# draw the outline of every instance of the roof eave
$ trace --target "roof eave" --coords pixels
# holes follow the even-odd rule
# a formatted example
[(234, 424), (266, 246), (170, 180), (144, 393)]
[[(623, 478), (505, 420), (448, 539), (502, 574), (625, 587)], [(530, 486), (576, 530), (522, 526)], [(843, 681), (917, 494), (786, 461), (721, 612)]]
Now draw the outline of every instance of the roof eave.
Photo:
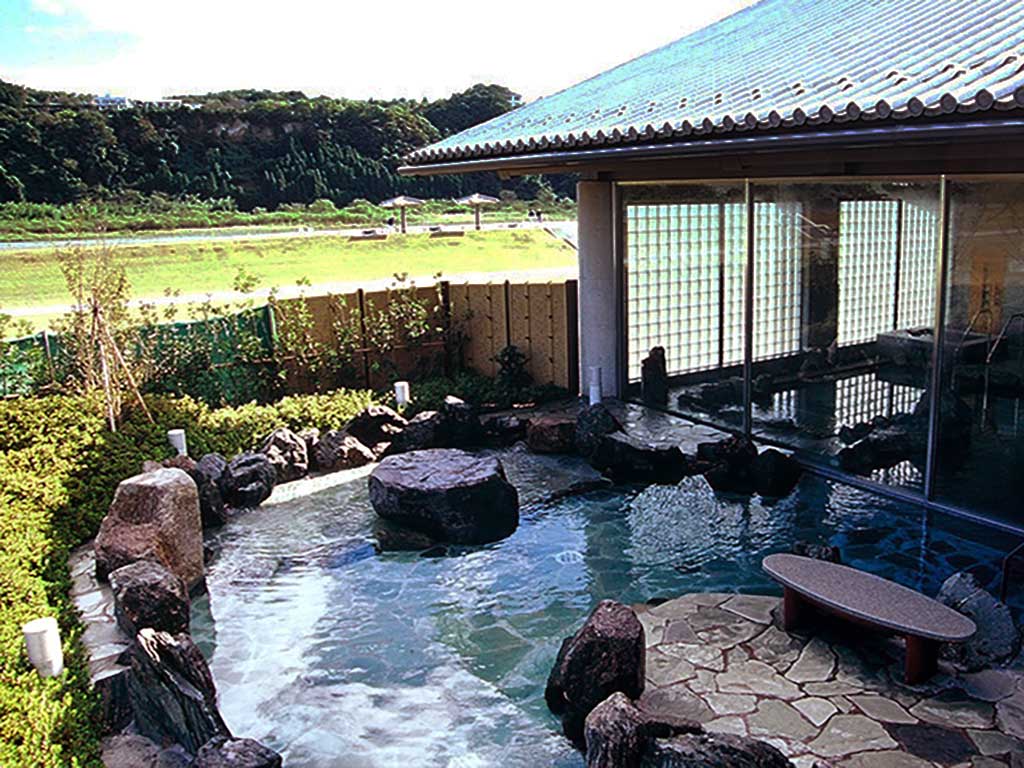
[(888, 144), (953, 141), (961, 139), (1010, 135), (1024, 138), (1024, 117), (1004, 117), (997, 119), (941, 122), (899, 123), (824, 131), (784, 132), (730, 136), (670, 142), (660, 142), (549, 152), (520, 153), (501, 157), (490, 157), (401, 166), (397, 171), (403, 176), (420, 176), (482, 172), (501, 172), (515, 174), (545, 172), (573, 172), (589, 166), (610, 162), (663, 160), (702, 156), (723, 156), (744, 153), (774, 152), (813, 147), (849, 147), (880, 146)]

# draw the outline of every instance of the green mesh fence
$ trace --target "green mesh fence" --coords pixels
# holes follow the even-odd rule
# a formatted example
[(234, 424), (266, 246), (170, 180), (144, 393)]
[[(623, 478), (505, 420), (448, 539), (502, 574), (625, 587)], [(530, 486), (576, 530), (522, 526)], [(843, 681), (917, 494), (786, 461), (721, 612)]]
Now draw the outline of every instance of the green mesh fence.
[[(273, 362), (274, 328), (271, 308), (263, 306), (228, 316), (151, 326), (141, 330), (140, 338), (156, 368), (146, 386), (147, 391), (192, 395), (212, 403), (235, 404), (274, 397), (278, 381), (276, 367)], [(59, 382), (67, 353), (58, 334), (43, 332), (36, 335), (0, 342), (0, 396), (29, 394), (55, 379)]]

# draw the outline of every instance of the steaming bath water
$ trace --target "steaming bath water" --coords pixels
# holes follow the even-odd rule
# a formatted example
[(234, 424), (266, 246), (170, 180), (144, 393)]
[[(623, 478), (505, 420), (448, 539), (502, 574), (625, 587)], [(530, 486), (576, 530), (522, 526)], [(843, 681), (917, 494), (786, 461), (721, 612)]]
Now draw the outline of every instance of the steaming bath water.
[[(291, 768), (386, 766), (581, 766), (543, 702), (543, 687), (559, 645), (602, 597), (632, 602), (696, 591), (776, 592), (759, 567), (763, 554), (788, 550), (797, 539), (837, 544), (846, 562), (933, 594), (948, 574), (969, 567), (991, 587), (1000, 553), (982, 544), (984, 534), (953, 520), (928, 517), (920, 509), (806, 476), (793, 496), (769, 506), (759, 500), (717, 498), (699, 477), (675, 486), (601, 491), (525, 508), (519, 530), (506, 540), (486, 547), (451, 549), (444, 557), (426, 558), (414, 553), (376, 554), (372, 541), (375, 516), (368, 502), (365, 470), (284, 485), (264, 507), (235, 519), (212, 538), (217, 555), (208, 568), (208, 595), (193, 606), (193, 633), (210, 660), (225, 718), (234, 733), (258, 739), (281, 752)], [(523, 478), (518, 479), (542, 488), (546, 477)]]

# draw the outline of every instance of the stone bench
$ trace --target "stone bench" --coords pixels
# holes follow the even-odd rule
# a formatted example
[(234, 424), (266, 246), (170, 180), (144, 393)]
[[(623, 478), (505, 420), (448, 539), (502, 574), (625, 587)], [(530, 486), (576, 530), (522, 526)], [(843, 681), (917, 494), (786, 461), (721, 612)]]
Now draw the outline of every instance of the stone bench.
[(784, 587), (783, 624), (787, 631), (797, 628), (808, 618), (809, 608), (820, 610), (862, 625), (904, 636), (906, 640), (905, 680), (909, 685), (918, 684), (930, 678), (936, 671), (940, 644), (961, 642), (970, 638), (977, 631), (974, 622), (950, 608), (920, 593), (877, 576), (843, 565), (790, 554), (775, 554), (763, 558), (764, 571)]

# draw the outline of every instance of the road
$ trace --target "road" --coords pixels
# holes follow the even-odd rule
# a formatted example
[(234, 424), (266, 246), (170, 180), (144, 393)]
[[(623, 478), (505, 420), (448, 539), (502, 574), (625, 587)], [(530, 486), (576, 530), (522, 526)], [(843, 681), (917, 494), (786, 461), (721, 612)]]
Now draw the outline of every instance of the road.
[[(303, 229), (256, 231), (235, 231), (228, 229), (157, 235), (120, 236), (29, 241), (0, 242), (0, 251), (50, 249), (76, 247), (93, 247), (103, 245), (162, 245), (189, 242), (213, 241), (218, 242), (329, 237), (349, 237), (358, 236), (371, 229), (381, 232), (395, 232), (396, 228), (385, 227), (362, 227), (335, 229)], [(546, 222), (524, 221), (516, 222), (484, 223), (480, 229), (486, 231), (513, 229), (545, 229), (575, 245), (576, 235), (576, 221), (558, 221)], [(427, 234), (438, 225), (415, 225), (407, 227), (408, 234)], [(471, 223), (461, 224), (447, 224), (441, 227), (446, 231), (472, 231), (475, 226)]]

